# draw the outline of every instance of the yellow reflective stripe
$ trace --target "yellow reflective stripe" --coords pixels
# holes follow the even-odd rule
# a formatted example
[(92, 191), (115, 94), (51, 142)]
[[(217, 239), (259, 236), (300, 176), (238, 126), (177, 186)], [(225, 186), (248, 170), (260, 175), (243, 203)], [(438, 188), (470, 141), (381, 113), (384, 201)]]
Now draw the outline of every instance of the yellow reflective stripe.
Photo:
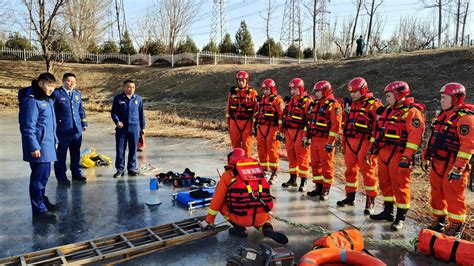
[(459, 220), (457, 221), (464, 222), (466, 219), (466, 214), (462, 214), (458, 215), (448, 212), (448, 217), (452, 219)]
[(385, 137), (391, 138), (400, 139), (400, 136), (391, 134), (384, 134)]
[(237, 166), (245, 166), (254, 165), (258, 165), (259, 163), (255, 161), (256, 162), (239, 162), (238, 161)]
[(329, 132), (329, 136), (336, 137), (338, 136), (338, 133), (336, 132)]
[(470, 159), (472, 155), (468, 153), (459, 151), (457, 154), (457, 157), (462, 158), (469, 160), (470, 160)]
[(414, 150), (418, 150), (419, 146), (419, 145), (409, 142), (406, 143), (406, 148), (409, 148)]
[(279, 167), (279, 163), (274, 163), (268, 162), (268, 166), (275, 167)]
[(364, 186), (364, 189), (370, 191), (375, 191), (377, 189), (377, 185), (373, 185), (375, 186)]
[(263, 190), (263, 187), (260, 183), (259, 185), (259, 189), (258, 190), (261, 194)]
[(333, 179), (329, 179), (323, 178), (323, 182), (326, 183), (332, 184), (333, 183)]
[(348, 187), (352, 187), (357, 188), (357, 184), (358, 186), (357, 182), (353, 182), (355, 183), (346, 183), (347, 188)]
[(299, 174), (309, 175), (310, 171), (308, 170), (304, 171), (300, 169), (299, 170)]
[(250, 185), (245, 186), (247, 187), (247, 189), (248, 193), (252, 193), (253, 191)]
[(397, 207), (401, 209), (409, 209), (410, 207), (410, 203), (403, 204), (401, 203), (396, 203)]
[(236, 109), (238, 107), (232, 106), (229, 107), (232, 109)]
[(355, 123), (356, 126), (364, 128), (368, 128), (368, 126), (366, 125), (361, 124), (357, 123)]
[(301, 119), (303, 118), (295, 116), (291, 116), (291, 118), (299, 120), (303, 120)]
[(231, 184), (232, 183), (236, 181), (236, 178), (232, 178), (231, 180)]
[(282, 120), (278, 120), (278, 124), (282, 124)]
[(265, 116), (272, 116), (273, 118), (274, 114), (269, 113), (265, 113)]
[(210, 208), (208, 208), (208, 214), (215, 216), (217, 215), (218, 211), (213, 210)]
[(371, 137), (370, 140), (371, 143), (374, 143), (375, 142), (375, 138), (373, 137)]
[(298, 171), (298, 167), (293, 167), (295, 168), (291, 168), (289, 169), (290, 173), (292, 171)]
[(229, 118), (231, 116), (228, 114), (226, 114), (226, 117)]
[(263, 167), (267, 166), (270, 164), (267, 162), (260, 162), (260, 165)]
[(314, 176), (313, 175), (312, 180), (315, 181), (323, 180), (323, 176), (319, 175), (321, 176)]
[(395, 200), (394, 196), (383, 196), (382, 198), (384, 202), (394, 202)]
[(434, 209), (432, 208), (431, 210), (432, 214), (443, 216), (446, 216), (448, 213), (446, 209), (442, 210)]
[(321, 126), (327, 127), (327, 124), (318, 122), (316, 122), (316, 125)]
[(81, 122), (87, 122), (87, 120), (86, 119), (82, 119)]

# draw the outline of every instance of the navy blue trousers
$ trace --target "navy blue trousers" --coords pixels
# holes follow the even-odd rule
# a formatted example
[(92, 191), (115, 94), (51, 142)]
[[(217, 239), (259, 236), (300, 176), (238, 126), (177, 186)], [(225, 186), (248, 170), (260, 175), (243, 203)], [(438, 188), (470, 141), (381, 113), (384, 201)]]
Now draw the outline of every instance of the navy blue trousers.
[(133, 130), (123, 128), (121, 129), (117, 129), (115, 134), (116, 142), (116, 157), (115, 166), (118, 171), (124, 171), (125, 161), (125, 153), (128, 143), (128, 153), (127, 170), (137, 171), (137, 162), (136, 164), (137, 156), (137, 147), (139, 139), (139, 135), (140, 131), (139, 129)]
[(45, 204), (49, 203), (49, 199), (45, 195), (45, 190), (51, 170), (51, 162), (44, 163), (30, 162), (30, 166), (31, 170), (29, 190), (32, 209), (33, 215), (48, 211)]
[(67, 179), (66, 171), (67, 171), (66, 161), (68, 148), (70, 153), (70, 166), (72, 177), (77, 177), (81, 176), (80, 161), (80, 150), (82, 142), (82, 134), (74, 134), (72, 135), (58, 135), (58, 139), (59, 141), (57, 151), (57, 160), (54, 164), (55, 175), (58, 181)]

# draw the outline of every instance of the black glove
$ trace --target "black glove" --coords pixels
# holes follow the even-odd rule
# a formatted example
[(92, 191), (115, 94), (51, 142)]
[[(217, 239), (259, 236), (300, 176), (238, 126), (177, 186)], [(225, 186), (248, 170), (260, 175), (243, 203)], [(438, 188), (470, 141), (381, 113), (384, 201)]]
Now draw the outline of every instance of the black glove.
[(402, 168), (409, 168), (410, 166), (410, 161), (408, 157), (405, 156), (404, 155), (399, 163), (399, 167)]
[(454, 167), (449, 173), (448, 176), (448, 181), (451, 182), (454, 178), (454, 180), (458, 180), (461, 179), (462, 175), (462, 170), (459, 168)]
[(281, 141), (279, 142), (284, 142), (285, 139), (283, 134), (280, 132), (278, 132), (276, 136), (276, 140)]
[(329, 143), (328, 142), (325, 146), (325, 150), (327, 153), (331, 153), (333, 151), (334, 147), (334, 145)]
[(302, 146), (305, 148), (309, 147), (311, 144), (311, 139), (306, 137), (303, 137), (302, 142)]

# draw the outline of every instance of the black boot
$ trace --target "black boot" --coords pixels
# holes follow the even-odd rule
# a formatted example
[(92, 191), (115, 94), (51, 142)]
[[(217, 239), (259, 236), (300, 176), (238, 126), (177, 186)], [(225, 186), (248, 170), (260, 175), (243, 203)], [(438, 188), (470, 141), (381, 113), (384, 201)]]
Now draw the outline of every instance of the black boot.
[(232, 227), (228, 229), (229, 234), (232, 235), (242, 238), (246, 238), (248, 235), (246, 231), (246, 228), (242, 226), (236, 224), (232, 222), (231, 223)]
[(282, 184), (283, 185), (281, 186), (286, 188), (291, 186), (292, 187), (296, 187), (297, 185), (296, 181), (297, 177), (296, 174), (290, 174), (290, 178), (287, 182)]
[(394, 221), (391, 226), (391, 229), (397, 231), (399, 231), (404, 228), (403, 227), (405, 222), (406, 215), (408, 211), (408, 209), (405, 209), (397, 208), (397, 212), (396, 217)]
[(370, 215), (370, 218), (373, 220), (384, 220), (392, 222), (394, 221), (394, 214), (393, 216), (394, 208), (394, 203), (392, 202), (384, 202), (384, 210), (381, 212), (375, 215)]
[(277, 180), (277, 175), (276, 171), (272, 171), (271, 175), (268, 181), (270, 185), (275, 184)]
[(439, 216), (441, 217), (437, 217), (436, 221), (433, 222), (428, 228), (429, 229), (438, 232), (442, 233), (445, 231), (446, 223), (446, 216)]
[(350, 206), (354, 206), (355, 196), (356, 193), (354, 192), (349, 192), (346, 194), (346, 198), (340, 201), (338, 201), (336, 202), (337, 206), (342, 207), (346, 206), (346, 205)]
[(322, 183), (316, 183), (316, 186), (314, 190), (307, 192), (307, 196), (313, 197), (320, 196), (321, 194), (322, 189), (323, 185)]
[(272, 225), (268, 223), (267, 223), (263, 225), (262, 230), (263, 235), (272, 239), (278, 243), (283, 244), (287, 244), (288, 242), (288, 238), (282, 233), (274, 231)]
[(321, 201), (325, 201), (328, 200), (330, 189), (330, 187), (324, 187), (323, 185), (321, 193), (319, 197), (319, 198)]
[(449, 222), (448, 227), (447, 225), (444, 234), (448, 236), (452, 236), (457, 238), (461, 238), (463, 229), (463, 223), (459, 223)]
[(306, 182), (307, 178), (302, 178), (300, 177), (301, 180), (300, 185), (298, 190), (299, 192), (303, 192), (306, 191)]
[(374, 214), (374, 210), (375, 204), (374, 205), (375, 199), (375, 197), (372, 197), (366, 196), (366, 203), (364, 211), (365, 216), (366, 215), (372, 215)]

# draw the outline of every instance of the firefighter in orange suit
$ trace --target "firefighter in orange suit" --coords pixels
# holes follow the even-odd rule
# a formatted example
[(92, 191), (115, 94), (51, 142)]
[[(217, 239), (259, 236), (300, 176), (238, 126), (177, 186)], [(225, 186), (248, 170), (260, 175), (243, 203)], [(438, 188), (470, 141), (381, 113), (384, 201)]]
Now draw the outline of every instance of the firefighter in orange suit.
[[(247, 237), (246, 227), (253, 226), (262, 232), (264, 236), (268, 237), (279, 243), (284, 244), (288, 243), (288, 239), (284, 234), (274, 231), (270, 221), (269, 211), (273, 205), (270, 193), (270, 186), (264, 177), (264, 172), (258, 161), (254, 159), (246, 157), (243, 149), (239, 148), (235, 148), (232, 152), (228, 154), (228, 164), (225, 168), (226, 170), (218, 183), (209, 207), (205, 222), (209, 225), (213, 225), (218, 211), (234, 226), (229, 229), (229, 234), (243, 238)], [(255, 176), (259, 183), (256, 186), (256, 191), (245, 176), (249, 174)]]
[(284, 102), (281, 96), (277, 95), (277, 89), (274, 80), (270, 79), (263, 80), (261, 87), (263, 92), (263, 96), (258, 103), (258, 110), (255, 116), (254, 124), (256, 128), (258, 155), (260, 164), (266, 172), (271, 171), (271, 175), (269, 180), (270, 184), (275, 183), (279, 166), (279, 159), (278, 152), (280, 148), (280, 143), (277, 139), (282, 122), (282, 116), (284, 108)]
[(248, 85), (249, 76), (247, 72), (244, 71), (240, 71), (236, 73), (237, 87), (232, 87), (229, 93), (227, 105), (226, 118), (226, 122), (229, 127), (229, 130), (231, 142), (233, 148), (243, 148), (248, 156), (250, 157), (253, 140), (252, 132), (253, 124), (253, 118), (257, 105), (257, 98), (258, 94), (256, 90)]
[[(374, 215), (369, 215), (372, 220), (385, 220), (393, 222), (391, 226), (392, 230), (402, 230), (404, 223), (406, 214), (410, 207), (410, 187), (413, 156), (417, 151), (421, 143), (425, 128), (424, 105), (414, 103), (413, 98), (406, 98), (410, 93), (409, 85), (403, 81), (396, 81), (387, 85), (384, 91), (386, 97), (387, 107), (382, 107), (377, 111), (380, 115), (377, 121), (377, 126), (375, 130), (375, 140), (367, 154), (367, 161), (374, 155), (378, 154), (378, 170), (379, 186), (383, 196), (384, 205), (384, 209), (381, 213)], [(396, 217), (394, 221), (394, 202), (397, 207)], [(370, 198), (372, 205), (374, 202), (374, 198)]]
[(283, 187), (297, 187), (297, 175), (302, 179), (298, 190), (301, 192), (305, 191), (305, 187), (306, 181), (309, 175), (309, 151), (310, 139), (305, 136), (306, 127), (308, 119), (308, 111), (311, 104), (312, 100), (307, 94), (304, 88), (304, 81), (300, 78), (295, 78), (289, 82), (289, 86), (291, 97), (286, 104), (283, 116), (282, 132), (284, 133), (285, 145), (289, 163), (290, 178), (287, 182), (282, 184)]
[(428, 228), (436, 231), (443, 232), (447, 235), (451, 236), (460, 237), (467, 213), (465, 198), (465, 189), (471, 169), (469, 163), (471, 156), (474, 152), (474, 141), (473, 124), (474, 126), (473, 106), (464, 102), (466, 95), (466, 88), (462, 85), (458, 83), (448, 83), (441, 88), (441, 98), (440, 102), (442, 111), (433, 119), (431, 128), (432, 132), (426, 149), (423, 154), (424, 155), (423, 168), (427, 171), (431, 165), (430, 175), (431, 195), (430, 203), (435, 222)]
[(313, 181), (316, 185), (315, 190), (307, 192), (307, 195), (313, 197), (319, 196), (320, 200), (327, 200), (330, 188), (333, 182), (334, 172), (334, 143), (337, 137), (341, 127), (342, 117), (342, 110), (341, 106), (332, 93), (332, 89), (331, 84), (327, 81), (318, 81), (313, 88), (313, 93), (315, 96), (315, 101), (310, 109), (307, 130), (307, 137), (311, 139), (311, 162), (313, 177)]
[(345, 189), (346, 193), (346, 198), (337, 202), (337, 206), (343, 207), (347, 205), (354, 206), (355, 195), (357, 190), (359, 169), (362, 173), (366, 198), (366, 206), (364, 212), (366, 215), (373, 213), (373, 209), (372, 198), (377, 197), (377, 184), (374, 172), (376, 162), (373, 156), (367, 164), (365, 157), (374, 139), (372, 135), (374, 131), (376, 120), (376, 110), (382, 105), (379, 100), (375, 99), (369, 91), (368, 85), (364, 78), (358, 77), (351, 80), (348, 84), (347, 88), (352, 99), (344, 99), (343, 131), (342, 142), (346, 169), (345, 173), (346, 183)]

